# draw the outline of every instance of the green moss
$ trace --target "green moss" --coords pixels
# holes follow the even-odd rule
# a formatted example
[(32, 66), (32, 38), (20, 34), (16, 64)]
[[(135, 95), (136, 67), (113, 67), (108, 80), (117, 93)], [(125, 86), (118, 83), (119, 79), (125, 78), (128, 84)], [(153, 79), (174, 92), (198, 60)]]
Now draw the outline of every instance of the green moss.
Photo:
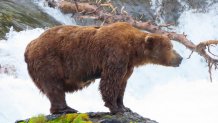
[(46, 123), (47, 120), (45, 116), (43, 115), (39, 115), (36, 117), (34, 117), (30, 119), (28, 123)]
[(29, 122), (26, 122), (22, 121), (17, 123), (91, 123), (93, 122), (89, 120), (89, 118), (88, 114), (80, 114), (74, 113), (72, 114), (66, 114), (56, 118), (57, 119), (49, 120), (47, 119), (45, 115), (41, 115), (34, 117), (31, 118), (27, 121)]
[(12, 27), (13, 25), (14, 30), (19, 31), (29, 28), (35, 28), (39, 27), (42, 28), (47, 27), (51, 27), (55, 25), (59, 25), (60, 23), (58, 22), (53, 18), (48, 15), (42, 11), (34, 4), (30, 1), (23, 1), (5, 0), (0, 0), (0, 39), (3, 38), (4, 38), (5, 34), (9, 31), (10, 27)]

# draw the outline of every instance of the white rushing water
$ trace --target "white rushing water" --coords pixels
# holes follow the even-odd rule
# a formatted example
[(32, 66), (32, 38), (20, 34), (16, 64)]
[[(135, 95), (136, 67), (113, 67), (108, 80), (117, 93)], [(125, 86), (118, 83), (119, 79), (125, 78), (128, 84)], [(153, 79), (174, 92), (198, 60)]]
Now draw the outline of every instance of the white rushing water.
[[(144, 116), (162, 123), (218, 123), (217, 115), (218, 113), (218, 72), (213, 70), (213, 83), (209, 82), (209, 78), (207, 65), (201, 57), (194, 53), (190, 59), (186, 59), (191, 52), (183, 46), (174, 42), (176, 50), (185, 58), (181, 66), (177, 68), (164, 67), (162, 66), (148, 65), (135, 69), (133, 74), (129, 80), (124, 101), (127, 107), (129, 107), (134, 111)], [(29, 77), (23, 55), (26, 45), (32, 40), (38, 37), (45, 30), (43, 29), (37, 28), (35, 29), (18, 32), (11, 30), (7, 35), (7, 40), (0, 40), (0, 62), (1, 68), (9, 66), (16, 69), (16, 71), (9, 71), (10, 75), (0, 73), (0, 123), (11, 123), (19, 119), (23, 119), (40, 114), (49, 114), (49, 102), (45, 96), (43, 96), (35, 86)], [(200, 41), (212, 39), (218, 39), (218, 15), (217, 4), (212, 6), (207, 13), (198, 13), (190, 10), (182, 14), (179, 20), (178, 32), (184, 32), (189, 36), (187, 37), (195, 43)], [(98, 111), (108, 111), (108, 109), (104, 107), (98, 89), (99, 79), (96, 83), (81, 91), (71, 94), (67, 94), (67, 100), (68, 104), (81, 112)], [(56, 17), (64, 24), (74, 24), (74, 22), (69, 20), (68, 16), (63, 15)], [(49, 13), (55, 12), (53, 9), (44, 8), (41, 3), (37, 3), (45, 11)], [(218, 49), (214, 48), (213, 50), (217, 53)]]

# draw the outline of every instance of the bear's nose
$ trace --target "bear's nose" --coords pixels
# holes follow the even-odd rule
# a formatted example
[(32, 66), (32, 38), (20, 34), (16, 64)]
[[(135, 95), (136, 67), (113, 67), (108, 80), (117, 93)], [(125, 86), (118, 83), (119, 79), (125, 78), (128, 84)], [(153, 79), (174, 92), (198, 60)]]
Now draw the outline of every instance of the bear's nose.
[(180, 56), (179, 60), (179, 64), (181, 64), (183, 59), (184, 58)]
[(180, 57), (180, 64), (182, 62), (183, 58), (184, 57)]
[(182, 63), (183, 57), (180, 56), (180, 54), (177, 58), (177, 59), (174, 63), (174, 67), (180, 67), (178, 66)]
[(183, 59), (183, 57), (179, 56), (179, 57), (180, 65)]

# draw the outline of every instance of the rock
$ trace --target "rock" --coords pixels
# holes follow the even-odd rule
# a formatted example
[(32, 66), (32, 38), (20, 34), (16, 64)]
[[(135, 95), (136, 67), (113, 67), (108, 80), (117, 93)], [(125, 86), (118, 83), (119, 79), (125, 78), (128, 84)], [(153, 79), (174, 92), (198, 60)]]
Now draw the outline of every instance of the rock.
[[(158, 23), (169, 23), (176, 24), (178, 23), (178, 19), (183, 12), (187, 10), (193, 9), (197, 11), (198, 12), (206, 12), (210, 5), (211, 5), (218, 2), (217, 0), (212, 0), (208, 1), (202, 0), (182, 0), (184, 1), (178, 0), (110, 0), (116, 9), (117, 12), (120, 13), (122, 7), (126, 7), (123, 9), (128, 12), (128, 14), (132, 16), (137, 20), (146, 21), (150, 21)], [(80, 19), (75, 18), (76, 23), (79, 25), (100, 25), (103, 21), (100, 20)], [(95, 0), (80, 0), (80, 2), (87, 2), (94, 3), (97, 1)], [(108, 0), (106, 0), (101, 0), (101, 2), (104, 2)]]
[(96, 112), (98, 113), (91, 112), (87, 114), (89, 115), (89, 116), (94, 123), (99, 123), (97, 122), (102, 123), (128, 123), (132, 122), (143, 123), (158, 123), (155, 121), (153, 121), (147, 118), (145, 118), (136, 113), (129, 112), (123, 113), (125, 114), (121, 114), (111, 115), (110, 113)]
[(53, 18), (49, 16), (49, 15), (45, 13), (31, 1), (23, 0), (18, 0), (20, 1), (14, 0), (1, 0), (0, 3), (0, 39), (4, 38), (5, 34), (9, 31), (10, 27), (13, 27), (17, 31), (19, 31), (27, 29), (38, 28), (51, 27), (55, 25), (60, 25), (60, 23)]
[(119, 121), (120, 120), (112, 119), (106, 119), (99, 122), (102, 123), (123, 123)]
[[(127, 112), (123, 114), (119, 114), (113, 115), (109, 113), (105, 112), (87, 112), (89, 113), (81, 114), (75, 114), (77, 113), (71, 114), (65, 114), (61, 115), (59, 114), (54, 115), (50, 115), (44, 116), (44, 118), (40, 115), (38, 120), (41, 121), (43, 121), (43, 119), (47, 119), (42, 122), (39, 123), (45, 123), (48, 121), (56, 121), (58, 123), (58, 119), (62, 118), (66, 118), (65, 119), (61, 119), (61, 121), (68, 121), (70, 122), (68, 123), (75, 122), (74, 120), (78, 120), (78, 119), (84, 122), (85, 123), (159, 123), (151, 119), (145, 118), (136, 113), (128, 112)], [(32, 122), (31, 120), (37, 121), (36, 120), (36, 118), (29, 118), (31, 119), (16, 121), (16, 123), (28, 123)], [(68, 120), (71, 118), (72, 121)], [(86, 117), (88, 116), (89, 118)], [(67, 123), (69, 122), (65, 122)], [(73, 118), (75, 119), (72, 119)]]

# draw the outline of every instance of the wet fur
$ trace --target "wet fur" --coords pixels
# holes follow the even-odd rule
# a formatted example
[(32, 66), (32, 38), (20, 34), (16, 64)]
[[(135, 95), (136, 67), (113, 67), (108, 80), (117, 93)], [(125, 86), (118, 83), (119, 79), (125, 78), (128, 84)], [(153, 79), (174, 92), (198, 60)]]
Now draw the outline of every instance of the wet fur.
[(87, 86), (97, 78), (101, 78), (99, 89), (106, 106), (109, 108), (112, 113), (131, 111), (123, 105), (123, 97), (127, 82), (133, 71), (134, 67), (150, 63), (155, 64), (159, 64), (167, 66), (172, 66), (180, 64), (181, 58), (172, 48), (172, 44), (168, 38), (157, 34), (149, 34), (138, 30), (127, 23), (119, 22), (111, 25), (100, 27), (63, 26), (58, 26), (45, 31), (41, 36), (34, 40), (27, 46), (25, 54), (25, 60), (28, 66), (28, 70), (31, 77), (36, 85), (49, 99), (51, 103), (51, 113), (74, 112), (77, 111), (67, 106), (65, 99), (65, 92), (73, 92), (82, 89)]

